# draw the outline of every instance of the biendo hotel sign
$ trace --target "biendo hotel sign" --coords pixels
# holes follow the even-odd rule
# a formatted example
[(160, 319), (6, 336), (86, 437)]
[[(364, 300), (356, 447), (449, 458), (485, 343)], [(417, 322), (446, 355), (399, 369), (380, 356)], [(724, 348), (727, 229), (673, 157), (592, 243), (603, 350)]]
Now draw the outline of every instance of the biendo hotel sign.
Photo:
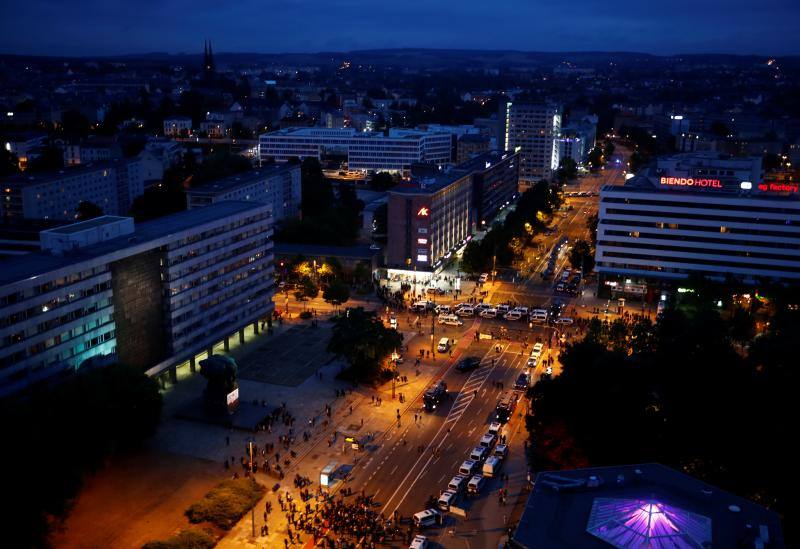
[(660, 185), (711, 188), (723, 188), (723, 185), (721, 181), (717, 179), (666, 177), (660, 177)]

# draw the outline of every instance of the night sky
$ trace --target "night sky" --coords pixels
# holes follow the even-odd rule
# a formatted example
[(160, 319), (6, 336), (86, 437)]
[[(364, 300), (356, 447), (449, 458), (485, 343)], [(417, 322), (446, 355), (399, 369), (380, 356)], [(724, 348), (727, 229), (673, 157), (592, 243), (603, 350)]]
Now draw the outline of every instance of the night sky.
[(201, 52), (204, 37), (212, 38), (216, 51), (277, 52), (344, 51), (358, 49), (408, 47), (533, 50), (538, 51), (635, 51), (661, 54), (684, 53), (800, 54), (800, 0), (554, 0), (63, 0), (1, 0), (0, 5), (0, 53), (86, 55), (161, 52)]

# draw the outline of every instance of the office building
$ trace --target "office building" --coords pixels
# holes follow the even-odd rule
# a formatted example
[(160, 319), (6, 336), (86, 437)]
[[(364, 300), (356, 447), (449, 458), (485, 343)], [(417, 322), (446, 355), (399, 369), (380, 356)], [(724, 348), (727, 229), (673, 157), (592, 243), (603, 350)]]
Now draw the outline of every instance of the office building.
[(458, 137), (456, 161), (458, 165), (468, 161), (474, 156), (481, 154), (490, 150), (490, 146), (491, 140), (489, 136), (477, 134), (466, 134)]
[(16, 393), (40, 381), (51, 380), (79, 368), (86, 361), (118, 361), (135, 366), (153, 376), (166, 371), (174, 377), (175, 366), (187, 361), (193, 370), (199, 353), (207, 356), (220, 342), (227, 351), (230, 336), (244, 339), (246, 328), (258, 333), (258, 320), (267, 317), (272, 310), (273, 264), (270, 206), (249, 202), (223, 202), (206, 207), (187, 211), (136, 225), (131, 218), (106, 216), (41, 232), (41, 251), (6, 260), (0, 274), (0, 396)]
[(376, 132), (359, 132), (352, 128), (335, 129), (313, 127), (315, 128), (289, 128), (260, 135), (259, 140), (259, 155), (262, 163), (271, 161), (284, 162), (293, 157), (305, 158), (310, 157), (321, 159), (327, 154), (347, 155), (347, 169), (368, 172), (388, 171), (393, 172), (407, 171), (413, 163), (428, 163), (440, 166), (451, 162), (452, 155), (451, 136), (446, 133), (435, 133), (412, 130), (391, 129), (388, 135)]
[(53, 172), (32, 174), (18, 174), (0, 177), (0, 191), (2, 195), (0, 202), (0, 216), (7, 219), (37, 219), (74, 220), (80, 202), (87, 201), (99, 206), (106, 215), (126, 215), (134, 199), (144, 192), (144, 175), (139, 158), (131, 158), (77, 165)]
[(386, 259), (391, 275), (393, 271), (432, 274), (459, 247), (465, 243), (472, 230), (472, 178), (469, 172), (456, 170), (433, 177), (422, 178), (394, 187), (388, 191), (388, 243), (386, 251)]
[(574, 161), (576, 165), (581, 165), (588, 151), (586, 151), (584, 142), (581, 137), (575, 136), (563, 136), (558, 138), (559, 166), (564, 158), (570, 158)]
[(503, 150), (520, 152), (520, 192), (525, 190), (542, 179), (551, 179), (559, 163), (559, 140), (561, 129), (562, 110), (560, 106), (551, 105), (508, 102), (501, 105), (501, 118), (504, 122), (503, 139), (504, 143)]
[(301, 196), (301, 172), (299, 164), (270, 164), (252, 171), (194, 186), (187, 190), (187, 204), (189, 209), (206, 206), (217, 202), (233, 200), (258, 202), (272, 206), (273, 217), (276, 221), (287, 218), (296, 218), (300, 216)]
[(542, 472), (536, 476), (536, 482), (509, 543), (512, 548), (529, 549), (583, 548), (587, 549), (615, 547), (620, 549), (725, 547), (780, 548), (785, 547), (779, 515), (759, 505), (673, 469), (656, 463)]
[(601, 291), (622, 294), (652, 293), (693, 273), (723, 279), (729, 276), (754, 282), (760, 279), (800, 280), (800, 197), (797, 184), (756, 180), (738, 180), (743, 176), (751, 177), (761, 170), (748, 170), (745, 161), (738, 172), (731, 160), (687, 170), (668, 171), (670, 166), (685, 166), (669, 162), (659, 162), (655, 173), (646, 172), (630, 179), (623, 185), (608, 185), (601, 188), (596, 256)]
[(485, 152), (455, 167), (452, 171), (462, 171), (470, 174), (472, 181), (472, 199), (471, 218), (479, 229), (487, 228), (502, 209), (511, 204), (518, 194), (519, 182), (519, 153), (507, 152), (503, 153), (493, 152)]

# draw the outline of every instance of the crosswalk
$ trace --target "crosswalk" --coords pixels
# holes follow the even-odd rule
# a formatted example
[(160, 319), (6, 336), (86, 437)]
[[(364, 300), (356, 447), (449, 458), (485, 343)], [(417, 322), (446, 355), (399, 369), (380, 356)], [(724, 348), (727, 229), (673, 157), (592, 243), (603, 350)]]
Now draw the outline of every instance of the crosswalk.
[(461, 418), (471, 402), (476, 398), (477, 391), (480, 389), (491, 374), (495, 367), (505, 365), (506, 359), (502, 359), (493, 361), (484, 359), (479, 368), (473, 371), (456, 397), (444, 423), (455, 423)]

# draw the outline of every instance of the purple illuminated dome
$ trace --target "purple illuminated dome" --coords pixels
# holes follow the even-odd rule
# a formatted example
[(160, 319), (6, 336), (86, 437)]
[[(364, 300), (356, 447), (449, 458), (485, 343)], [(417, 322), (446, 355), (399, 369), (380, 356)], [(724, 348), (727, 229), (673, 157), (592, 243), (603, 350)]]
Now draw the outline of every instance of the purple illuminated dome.
[(711, 520), (707, 517), (653, 500), (604, 498), (595, 498), (587, 527), (588, 532), (617, 548), (630, 549), (636, 548), (647, 549), (697, 549), (711, 546)]

